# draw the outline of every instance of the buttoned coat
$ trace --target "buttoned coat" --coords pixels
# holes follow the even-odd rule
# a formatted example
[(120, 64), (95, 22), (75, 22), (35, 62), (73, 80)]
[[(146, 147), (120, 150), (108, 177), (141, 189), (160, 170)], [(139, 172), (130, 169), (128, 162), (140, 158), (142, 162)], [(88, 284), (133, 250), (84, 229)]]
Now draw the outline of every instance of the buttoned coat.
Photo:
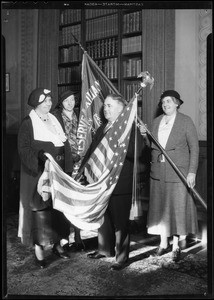
[[(165, 157), (165, 162), (160, 162), (162, 152), (153, 140), (151, 145), (150, 197), (147, 224), (149, 234), (157, 234), (169, 237), (173, 235), (188, 235), (189, 233), (196, 234), (198, 230), (196, 205), (189, 190), (180, 177)], [(196, 129), (193, 122), (190, 117), (181, 113), (177, 112), (174, 122), (165, 147), (165, 151), (175, 164), (186, 177), (188, 173), (192, 173), (196, 174), (198, 165), (199, 147)], [(152, 132), (153, 135), (158, 142), (158, 130), (163, 114), (153, 121)]]
[[(185, 176), (189, 173), (196, 173), (198, 165), (199, 147), (197, 133), (196, 129), (192, 120), (190, 117), (179, 112), (177, 112), (175, 120), (171, 131), (166, 145), (165, 150), (169, 156), (176, 165)], [(152, 141), (151, 148), (152, 152), (151, 167), (151, 177), (155, 179), (160, 179), (160, 171), (159, 167), (160, 165), (159, 160), (161, 152), (157, 145)], [(167, 182), (180, 182), (181, 180), (179, 176), (170, 164), (166, 158), (166, 165), (165, 176), (164, 180)], [(154, 120), (152, 129), (152, 133), (158, 141), (158, 131), (159, 125), (163, 115), (161, 115)]]

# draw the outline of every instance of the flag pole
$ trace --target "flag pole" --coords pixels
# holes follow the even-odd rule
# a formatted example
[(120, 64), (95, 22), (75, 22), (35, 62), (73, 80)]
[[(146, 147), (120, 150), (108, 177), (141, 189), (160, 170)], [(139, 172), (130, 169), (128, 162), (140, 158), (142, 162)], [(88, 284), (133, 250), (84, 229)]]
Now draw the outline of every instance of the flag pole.
[[(186, 185), (194, 195), (196, 198), (207, 211), (207, 204), (196, 190), (197, 189), (188, 186), (186, 177), (181, 170), (180, 170), (169, 156), (165, 150), (160, 144), (158, 141), (145, 125), (141, 119), (137, 115), (137, 119), (140, 124), (144, 126), (145, 126), (146, 133), (150, 136), (153, 141), (158, 147), (164, 155), (176, 172), (180, 177)], [(136, 91), (137, 97), (144, 86), (145, 88), (145, 85), (142, 85), (141, 83), (141, 85), (137, 92)], [(139, 126), (138, 124), (137, 126)]]
[(79, 44), (80, 48), (84, 51), (82, 52), (87, 52), (83, 47), (79, 41), (72, 33), (71, 31), (71, 34), (73, 37), (76, 43)]
[[(207, 210), (207, 206), (205, 202), (199, 194), (195, 189), (195, 188), (188, 187), (187, 182), (185, 175), (181, 172), (172, 160), (164, 149), (159, 143), (157, 140), (148, 129), (146, 126), (146, 132), (152, 139), (164, 155), (174, 169), (187, 186), (199, 201), (206, 210)], [(152, 78), (148, 71), (144, 72), (141, 72), (138, 76), (138, 78), (142, 78), (143, 79), (139, 88), (135, 94), (138, 97), (141, 90), (146, 87), (149, 82), (150, 86), (150, 90), (151, 89), (154, 83), (154, 78)], [(83, 51), (84, 53), (88, 53), (87, 52), (75, 36), (71, 33), (75, 41), (80, 47)], [(99, 72), (101, 72), (100, 68), (97, 65), (89, 55), (87, 54), (93, 64)], [(115, 87), (114, 86), (109, 79), (105, 76), (106, 79), (114, 91), (115, 91)], [(145, 126), (145, 125), (141, 119), (137, 115), (137, 120), (140, 124)], [(82, 172), (81, 172), (76, 175), (75, 180), (76, 180), (80, 177)], [(127, 100), (126, 103), (128, 103)]]

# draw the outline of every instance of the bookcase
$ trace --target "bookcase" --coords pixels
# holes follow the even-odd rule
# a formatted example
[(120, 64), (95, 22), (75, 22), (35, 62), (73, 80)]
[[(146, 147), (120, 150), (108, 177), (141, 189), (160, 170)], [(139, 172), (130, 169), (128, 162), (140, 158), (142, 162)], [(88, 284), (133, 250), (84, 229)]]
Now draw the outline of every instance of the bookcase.
[(73, 34), (91, 57), (124, 97), (129, 101), (133, 96), (139, 87), (139, 81), (136, 76), (142, 71), (142, 14), (141, 10), (113, 9), (65, 9), (60, 11), (59, 38), (59, 58), (58, 88), (59, 94), (67, 89), (81, 90), (81, 64), (83, 51), (75, 41)]
[[(58, 68), (58, 94), (60, 95), (63, 91), (68, 90), (81, 91), (81, 71), (82, 51), (80, 47), (75, 42), (74, 35), (78, 41), (82, 42), (82, 9), (65, 9), (60, 11), (60, 19), (59, 30), (59, 45)], [(79, 106), (79, 102), (75, 105)]]
[(122, 89), (121, 91), (128, 101), (131, 99), (135, 92), (138, 88), (138, 82), (135, 80), (142, 69), (142, 41), (141, 22), (142, 24), (141, 15), (141, 11), (130, 12), (125, 10), (122, 14), (122, 40), (121, 38), (122, 44), (121, 52), (122, 62), (122, 74), (121, 78), (122, 86), (121, 84)]
[[(119, 53), (118, 48), (118, 9), (64, 9), (60, 10), (59, 39), (58, 75), (58, 93), (60, 94), (65, 90), (71, 89), (69, 90), (81, 91), (81, 65), (83, 52), (80, 46), (76, 43), (75, 38), (77, 39), (99, 67), (113, 83), (118, 89), (118, 57)], [(80, 102), (76, 104), (79, 106)]]
[[(121, 75), (120, 82), (121, 92), (127, 101), (130, 101), (139, 87), (139, 79), (136, 78), (142, 71), (142, 10), (122, 10), (121, 15), (121, 26), (122, 30), (121, 35)], [(138, 98), (138, 116), (141, 117), (142, 115), (142, 106), (140, 96)]]
[(115, 9), (101, 9), (103, 10), (95, 9), (89, 9), (85, 11), (85, 17), (86, 21), (85, 24), (86, 28), (85, 35), (85, 39), (86, 43), (85, 46), (88, 53), (96, 63), (99, 67), (118, 89), (118, 53), (119, 55), (118, 46), (118, 21), (119, 23), (118, 15), (118, 11)]

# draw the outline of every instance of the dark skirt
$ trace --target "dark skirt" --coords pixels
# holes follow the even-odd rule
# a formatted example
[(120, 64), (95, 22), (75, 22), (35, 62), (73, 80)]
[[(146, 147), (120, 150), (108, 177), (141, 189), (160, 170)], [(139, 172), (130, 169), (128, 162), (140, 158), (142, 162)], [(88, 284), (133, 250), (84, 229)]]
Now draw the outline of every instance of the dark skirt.
[(60, 212), (52, 208), (49, 208), (44, 210), (38, 211), (33, 211), (33, 220), (32, 224), (33, 224), (32, 228), (33, 240), (34, 244), (45, 246), (48, 246), (54, 244), (58, 242), (62, 239), (68, 239), (68, 237), (70, 233), (70, 223), (66, 218), (63, 213)]
[[(52, 208), (52, 203), (47, 205), (51, 206), (41, 210), (37, 210), (33, 211), (33, 220), (32, 224), (33, 224), (32, 228), (33, 238), (34, 244), (45, 246), (50, 246), (48, 245), (54, 244), (58, 242), (62, 239), (68, 239), (70, 232), (70, 227), (71, 223), (67, 219), (62, 212), (59, 211)], [(64, 168), (64, 147), (56, 147), (55, 149), (56, 153), (54, 158), (63, 170)], [(44, 202), (41, 197), (36, 191), (36, 196), (41, 199), (40, 202)], [(50, 201), (45, 201), (48, 202)]]

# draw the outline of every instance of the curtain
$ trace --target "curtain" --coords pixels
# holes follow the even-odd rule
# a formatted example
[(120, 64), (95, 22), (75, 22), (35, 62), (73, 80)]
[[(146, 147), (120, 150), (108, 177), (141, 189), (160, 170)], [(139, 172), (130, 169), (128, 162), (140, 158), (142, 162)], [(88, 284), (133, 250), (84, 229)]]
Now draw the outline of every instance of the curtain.
[(57, 85), (58, 81), (58, 37), (59, 27), (58, 29), (59, 22), (58, 18), (59, 18), (58, 10), (52, 9), (27, 9), (23, 10), (20, 10), (21, 18), (21, 96), (21, 119), (27, 114), (29, 113), (30, 108), (27, 104), (28, 97), (31, 91), (37, 87), (46, 87), (52, 91), (53, 99), (53, 108), (58, 101), (58, 89)]
[(51, 90), (53, 98), (53, 106), (54, 108), (58, 101), (58, 86), (57, 88), (58, 80), (58, 43), (59, 21), (59, 10), (53, 9), (39, 9), (38, 16), (38, 58), (37, 69), (38, 67), (37, 74), (37, 86), (45, 87)]
[[(21, 119), (29, 113), (30, 108), (27, 104), (27, 102), (29, 95), (34, 88), (36, 88), (37, 63), (37, 44), (38, 22), (38, 9), (24, 9), (22, 10), (17, 10), (17, 14), (20, 14), (20, 22), (21, 20), (20, 29), (20, 33), (21, 63), (20, 78), (16, 78), (18, 82), (21, 77), (21, 87), (20, 91), (21, 97)], [(19, 92), (19, 86), (17, 86), (17, 95)], [(19, 47), (17, 47), (17, 51), (19, 51)]]
[(155, 116), (159, 113), (157, 110), (157, 106), (162, 92), (167, 89), (174, 89), (175, 49), (175, 13), (174, 9), (169, 10), (165, 9), (142, 10), (142, 71), (149, 71), (155, 80), (154, 85), (151, 91), (147, 88), (143, 90), (142, 99), (142, 121), (147, 124), (149, 129)]

